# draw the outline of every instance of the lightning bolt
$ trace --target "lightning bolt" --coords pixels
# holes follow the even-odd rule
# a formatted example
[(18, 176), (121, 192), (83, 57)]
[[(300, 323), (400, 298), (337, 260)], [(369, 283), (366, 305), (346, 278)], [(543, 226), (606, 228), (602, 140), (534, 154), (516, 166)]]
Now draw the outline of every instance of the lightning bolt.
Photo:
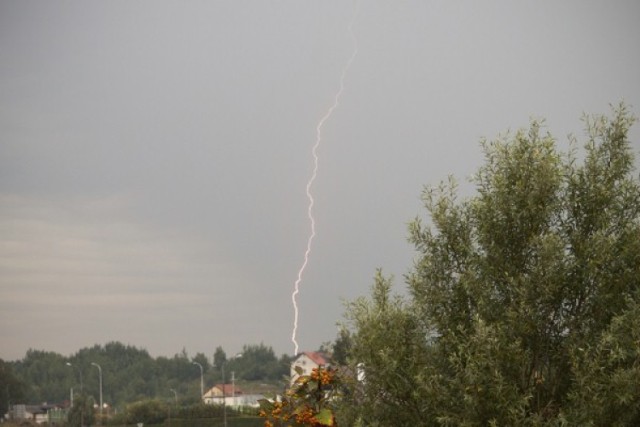
[(312, 148), (313, 166), (313, 170), (311, 176), (306, 185), (306, 194), (308, 201), (308, 205), (307, 214), (310, 225), (310, 233), (308, 237), (303, 263), (298, 271), (297, 278), (294, 284), (294, 289), (291, 295), (294, 312), (293, 330), (291, 340), (294, 345), (294, 355), (298, 354), (299, 345), (296, 339), (298, 326), (299, 310), (297, 302), (297, 296), (300, 290), (303, 275), (308, 264), (313, 242), (316, 235), (316, 225), (313, 213), (314, 201), (313, 194), (311, 190), (317, 176), (319, 164), (318, 148), (320, 147), (322, 139), (322, 130), (326, 121), (331, 117), (334, 111), (339, 105), (340, 99), (344, 90), (344, 84), (346, 76), (358, 52), (358, 46), (357, 39), (353, 30), (358, 13), (360, 0), (356, 0), (353, 14), (348, 26), (348, 30), (352, 43), (352, 52), (345, 65), (342, 71), (339, 82), (339, 88), (335, 94), (333, 103), (319, 121), (316, 128), (316, 138), (315, 143)]

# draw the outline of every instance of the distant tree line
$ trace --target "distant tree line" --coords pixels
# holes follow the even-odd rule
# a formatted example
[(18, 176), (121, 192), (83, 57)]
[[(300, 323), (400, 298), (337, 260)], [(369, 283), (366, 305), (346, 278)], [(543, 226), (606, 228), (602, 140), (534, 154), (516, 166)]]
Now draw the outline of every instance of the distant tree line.
[(156, 398), (167, 399), (175, 397), (171, 389), (175, 390), (181, 403), (186, 404), (200, 402), (200, 365), (202, 369), (205, 391), (217, 383), (221, 383), (224, 370), (226, 382), (230, 382), (232, 373), (236, 381), (257, 381), (269, 383), (283, 383), (289, 372), (291, 358), (285, 354), (278, 358), (271, 347), (263, 344), (244, 346), (241, 353), (229, 358), (221, 347), (217, 347), (213, 359), (200, 352), (191, 358), (185, 350), (171, 357), (152, 357), (146, 350), (116, 342), (81, 349), (69, 358), (51, 351), (29, 350), (23, 359), (10, 362), (0, 360), (0, 410), (6, 413), (9, 404), (24, 403), (30, 404), (57, 403), (71, 399), (71, 388), (76, 396), (84, 395), (92, 398), (95, 402), (99, 401), (99, 365), (102, 371), (103, 402), (119, 407), (127, 403)]

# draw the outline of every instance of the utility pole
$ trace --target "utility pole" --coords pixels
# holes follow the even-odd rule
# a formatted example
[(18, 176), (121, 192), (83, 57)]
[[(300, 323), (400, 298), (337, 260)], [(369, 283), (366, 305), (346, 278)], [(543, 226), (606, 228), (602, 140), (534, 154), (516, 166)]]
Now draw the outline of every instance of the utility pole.
[(226, 405), (226, 383), (224, 369), (224, 365), (221, 366), (222, 375), (222, 379), (223, 385), (222, 383), (223, 399), (223, 421), (224, 427), (227, 427)]
[(213, 368), (214, 367), (219, 367), (221, 371), (222, 379), (222, 386), (223, 406), (223, 423), (224, 427), (227, 427), (226, 405), (226, 384), (224, 366), (226, 362), (227, 361), (223, 361), (220, 365), (221, 366), (216, 366), (214, 362)]
[(201, 391), (200, 396), (201, 400), (203, 395), (204, 395), (203, 378), (203, 367), (200, 363), (193, 361), (192, 364), (197, 365), (199, 366), (200, 370), (200, 389)]
[(102, 370), (100, 365), (92, 361), (91, 365), (95, 366), (98, 368), (99, 372), (99, 388), (100, 414), (100, 424), (102, 424), (103, 406), (103, 399), (102, 378)]
[[(236, 398), (235, 397), (235, 372), (233, 371), (231, 372), (232, 380), (232, 398)], [(233, 399), (234, 404), (235, 402), (235, 400)]]

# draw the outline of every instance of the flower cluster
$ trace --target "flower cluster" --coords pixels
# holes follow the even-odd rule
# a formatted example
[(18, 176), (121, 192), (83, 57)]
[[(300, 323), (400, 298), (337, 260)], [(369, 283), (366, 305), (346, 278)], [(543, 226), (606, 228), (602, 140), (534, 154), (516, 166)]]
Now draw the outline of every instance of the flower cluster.
[(266, 418), (265, 427), (298, 427), (309, 426), (314, 427), (337, 426), (333, 412), (330, 407), (330, 402), (339, 382), (339, 378), (335, 370), (320, 368), (315, 369), (308, 375), (302, 375), (302, 370), (298, 372), (299, 376), (293, 385), (285, 394), (281, 401), (274, 401), (264, 400), (260, 401), (261, 409), (259, 413), (261, 417)]
[(335, 370), (328, 369), (314, 368), (311, 373), (309, 378), (314, 381), (318, 381), (322, 385), (329, 385), (334, 383)]

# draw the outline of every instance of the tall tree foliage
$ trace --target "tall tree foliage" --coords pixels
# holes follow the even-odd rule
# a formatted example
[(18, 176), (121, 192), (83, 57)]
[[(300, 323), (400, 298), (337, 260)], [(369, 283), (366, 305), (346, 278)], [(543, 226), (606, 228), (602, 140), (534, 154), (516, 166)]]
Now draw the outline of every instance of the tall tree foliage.
[(24, 391), (25, 385), (15, 375), (10, 365), (0, 358), (0, 414), (6, 414), (9, 409), (9, 407), (12, 403), (21, 402), (24, 397)]
[[(66, 365), (67, 359), (57, 353), (35, 350), (28, 350), (22, 361), (12, 363), (13, 371), (24, 385), (24, 393), (23, 398), (35, 403), (61, 401), (70, 397), (70, 389), (74, 388), (77, 394), (80, 390), (79, 375), (78, 370)], [(24, 403), (15, 399), (12, 403)]]
[(430, 417), (429, 410), (419, 392), (422, 381), (421, 376), (427, 372), (427, 363), (431, 350), (425, 338), (430, 331), (424, 329), (424, 325), (411, 304), (406, 303), (398, 296), (391, 295), (391, 280), (384, 277), (378, 271), (372, 291), (371, 300), (360, 298), (350, 304), (347, 317), (356, 332), (352, 334), (349, 356), (355, 376), (351, 389), (344, 393), (343, 405), (338, 414), (340, 425), (388, 426), (393, 425), (419, 425)]
[(95, 403), (93, 399), (89, 398), (85, 395), (81, 395), (76, 398), (68, 414), (68, 427), (81, 427), (94, 425), (95, 417), (94, 405)]
[(215, 352), (213, 356), (213, 359), (214, 367), (220, 368), (222, 366), (227, 362), (227, 358), (226, 353), (222, 347), (218, 346), (217, 348), (216, 346)]
[(278, 380), (289, 373), (289, 364), (286, 359), (282, 359), (278, 360), (271, 346), (267, 346), (262, 343), (258, 345), (244, 345), (242, 353), (231, 359), (227, 362), (228, 366), (227, 370), (235, 373), (236, 377), (250, 381), (261, 380)]
[[(359, 302), (348, 309), (355, 332), (351, 361), (364, 363), (366, 376), (361, 408), (388, 402), (397, 414), (413, 413), (425, 425), (541, 425), (563, 423), (570, 425), (640, 425), (640, 215), (640, 185), (633, 169), (633, 155), (628, 135), (634, 119), (623, 104), (610, 115), (585, 118), (587, 139), (583, 155), (574, 150), (561, 155), (553, 138), (534, 121), (528, 130), (483, 143), (485, 162), (474, 178), (478, 195), (459, 201), (454, 180), (424, 191), (424, 203), (432, 222), (428, 226), (419, 219), (410, 224), (410, 239), (420, 255), (407, 278), (410, 300), (389, 312), (380, 301), (380, 286), (374, 287), (373, 302)], [(404, 383), (392, 382), (386, 366), (400, 366)], [(419, 350), (409, 355), (408, 347)], [(402, 319), (416, 324), (408, 327)]]

